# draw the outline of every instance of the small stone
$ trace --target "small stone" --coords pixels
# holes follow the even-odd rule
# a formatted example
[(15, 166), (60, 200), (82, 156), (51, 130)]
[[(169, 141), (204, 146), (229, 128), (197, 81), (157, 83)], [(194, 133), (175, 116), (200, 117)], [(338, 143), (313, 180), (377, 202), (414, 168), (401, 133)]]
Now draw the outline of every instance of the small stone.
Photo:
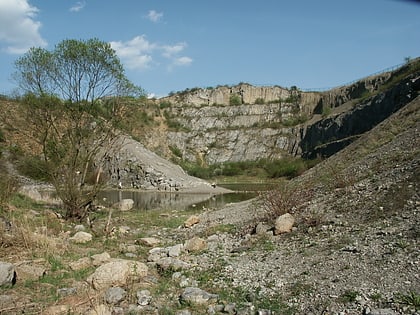
[(152, 298), (151, 294), (149, 290), (141, 290), (139, 291), (138, 291), (136, 295), (137, 295), (138, 305), (143, 306), (149, 305), (152, 299)]
[(105, 293), (105, 301), (109, 304), (117, 304), (123, 300), (124, 300), (125, 297), (127, 293), (125, 290), (120, 287), (110, 287)]
[(75, 225), (74, 228), (74, 230), (79, 232), (80, 231), (85, 231), (86, 229), (84, 225)]
[(99, 266), (105, 263), (106, 262), (110, 261), (111, 257), (109, 253), (105, 252), (102, 252), (104, 253), (92, 255), (91, 257), (93, 266)]
[(213, 302), (216, 302), (219, 296), (215, 294), (211, 294), (199, 288), (195, 287), (187, 287), (183, 292), (180, 297), (181, 302), (189, 303), (193, 303), (201, 305), (209, 304)]
[(99, 315), (97, 314), (104, 315), (112, 315), (112, 313), (110, 309), (105, 305), (104, 304), (100, 304), (95, 306), (86, 313), (86, 315)]
[(187, 240), (184, 246), (185, 250), (189, 252), (195, 252), (203, 250), (207, 248), (207, 242), (203, 239), (198, 237), (194, 237), (193, 239)]
[(260, 223), (259, 222), (255, 228), (255, 234), (260, 235), (265, 235), (266, 233), (270, 228), (270, 227), (261, 222)]
[(236, 314), (236, 305), (233, 303), (229, 303), (224, 306), (224, 312), (230, 314)]
[(391, 309), (385, 308), (387, 309), (376, 309), (366, 310), (366, 315), (396, 315), (398, 314)]
[(187, 269), (191, 266), (189, 264), (181, 260), (175, 258), (169, 257), (165, 257), (160, 259), (156, 262), (157, 267), (161, 269), (162, 270), (169, 270), (178, 271), (183, 269)]
[(14, 285), (16, 281), (16, 272), (13, 264), (4, 262), (0, 262), (0, 286), (7, 285)]
[(75, 243), (81, 244), (86, 243), (91, 241), (93, 237), (92, 234), (86, 232), (80, 231), (79, 231), (72, 237), (69, 239)]
[(199, 217), (195, 215), (193, 215), (189, 217), (184, 223), (184, 227), (189, 228), (196, 224), (198, 224), (200, 221)]
[(160, 242), (160, 240), (156, 238), (152, 237), (144, 237), (139, 239), (139, 243), (146, 246), (153, 247), (157, 246)]
[(61, 288), (57, 290), (57, 294), (62, 297), (63, 297), (76, 294), (77, 290), (77, 289), (73, 287), (74, 288)]
[(183, 246), (182, 244), (178, 244), (167, 248), (168, 250), (168, 256), (171, 257), (176, 257), (180, 256), (183, 248)]
[(73, 262), (71, 262), (69, 263), (69, 267), (74, 271), (85, 269), (91, 266), (91, 259), (88, 257), (83, 257), (78, 260)]

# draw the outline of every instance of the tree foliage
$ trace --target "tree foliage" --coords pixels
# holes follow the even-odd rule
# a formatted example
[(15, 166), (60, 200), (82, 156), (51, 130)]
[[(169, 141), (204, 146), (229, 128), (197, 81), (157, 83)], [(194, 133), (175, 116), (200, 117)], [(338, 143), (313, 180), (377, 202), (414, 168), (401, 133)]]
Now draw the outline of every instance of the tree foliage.
[(85, 41), (65, 40), (58, 44), (54, 51), (50, 52), (40, 48), (33, 48), (15, 62), (17, 71), (15, 77), (26, 94), (20, 103), (22, 121), (20, 126), (25, 126), (15, 130), (33, 139), (41, 149), (46, 171), (54, 186), (58, 196), (62, 201), (66, 211), (66, 218), (81, 219), (85, 218), (97, 193), (101, 188), (101, 179), (104, 175), (101, 166), (104, 160), (117, 149), (116, 145), (119, 135), (114, 127), (119, 125), (124, 113), (124, 100), (129, 96), (142, 94), (142, 90), (134, 85), (125, 77), (123, 68), (115, 52), (108, 44), (95, 39)]
[(109, 96), (138, 95), (144, 93), (141, 89), (135, 86), (125, 77), (124, 70), (120, 61), (110, 44), (97, 39), (81, 40), (68, 39), (59, 43), (52, 52), (41, 48), (32, 48), (15, 62), (16, 71), (13, 78), (25, 92), (29, 92), (39, 96), (45, 94), (52, 94), (74, 103), (83, 101), (91, 103), (98, 99)]

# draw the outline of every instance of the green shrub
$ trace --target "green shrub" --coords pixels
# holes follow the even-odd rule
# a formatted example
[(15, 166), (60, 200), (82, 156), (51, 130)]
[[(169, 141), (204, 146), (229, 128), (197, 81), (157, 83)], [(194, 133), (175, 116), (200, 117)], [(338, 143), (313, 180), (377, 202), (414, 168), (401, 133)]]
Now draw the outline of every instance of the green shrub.
[(176, 155), (174, 156), (182, 158), (182, 153), (180, 149), (178, 147), (174, 146), (169, 146), (169, 148), (173, 155)]
[(263, 98), (258, 98), (255, 100), (255, 104), (264, 104), (265, 102)]
[(48, 171), (46, 162), (38, 157), (32, 156), (24, 156), (18, 159), (17, 168), (19, 172), (23, 175), (36, 180), (47, 181), (50, 179), (48, 175)]
[(229, 104), (232, 105), (240, 105), (242, 104), (242, 100), (240, 96), (235, 94), (234, 94), (230, 96), (229, 100)]
[(284, 158), (284, 159), (268, 162), (265, 164), (264, 168), (267, 173), (268, 177), (273, 178), (278, 178), (285, 177), (290, 179), (297, 176), (301, 174), (306, 170), (306, 166), (304, 160), (297, 158), (298, 159), (292, 158)]

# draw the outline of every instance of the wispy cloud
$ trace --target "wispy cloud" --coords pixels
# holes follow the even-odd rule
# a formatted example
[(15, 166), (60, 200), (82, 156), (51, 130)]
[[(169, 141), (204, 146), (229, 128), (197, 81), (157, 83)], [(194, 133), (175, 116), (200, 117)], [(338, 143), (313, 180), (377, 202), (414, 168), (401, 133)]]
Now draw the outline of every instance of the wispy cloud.
[(155, 23), (159, 22), (162, 18), (163, 17), (163, 13), (162, 12), (158, 12), (154, 10), (150, 10), (148, 13), (147, 18), (151, 21)]
[(86, 5), (86, 2), (85, 2), (80, 1), (78, 2), (69, 9), (70, 12), (78, 12), (82, 10)]
[(119, 41), (114, 41), (110, 43), (112, 47), (128, 69), (133, 70), (143, 70), (166, 65), (167, 70), (173, 70), (174, 67), (179, 66), (187, 66), (194, 62), (192, 58), (185, 56), (180, 56), (180, 52), (181, 54), (188, 45), (185, 43), (180, 43), (172, 45), (164, 45), (152, 42), (147, 39), (145, 35), (137, 36), (130, 40), (125, 42)]
[(41, 22), (35, 20), (38, 12), (37, 8), (30, 5), (27, 0), (0, 0), (0, 48), (1, 50), (11, 54), (21, 54), (27, 51), (31, 47), (45, 47), (47, 44), (46, 40), (40, 35)]

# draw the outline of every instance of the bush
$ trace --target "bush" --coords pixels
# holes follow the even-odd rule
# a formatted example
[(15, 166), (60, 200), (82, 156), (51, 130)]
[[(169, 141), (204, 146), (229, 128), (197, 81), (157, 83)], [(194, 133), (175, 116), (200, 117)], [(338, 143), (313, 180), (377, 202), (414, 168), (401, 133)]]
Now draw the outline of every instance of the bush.
[(229, 104), (232, 105), (240, 105), (242, 104), (242, 100), (240, 96), (235, 94), (233, 95), (231, 95), (229, 99)]
[(306, 202), (310, 200), (313, 194), (311, 189), (306, 187), (299, 187), (291, 184), (287, 182), (282, 182), (274, 189), (266, 192), (261, 195), (263, 209), (265, 210), (266, 216), (265, 220), (275, 220), (277, 217), (286, 213), (295, 213), (301, 210), (304, 206)]
[(46, 162), (38, 157), (30, 156), (25, 156), (20, 158), (17, 164), (17, 168), (19, 172), (23, 175), (36, 180), (44, 181), (48, 181), (51, 179), (48, 174), (48, 170)]
[(287, 158), (270, 162), (265, 164), (264, 168), (267, 173), (268, 177), (273, 178), (282, 178), (280, 177), (292, 178), (302, 174), (306, 169), (305, 163), (302, 159)]

